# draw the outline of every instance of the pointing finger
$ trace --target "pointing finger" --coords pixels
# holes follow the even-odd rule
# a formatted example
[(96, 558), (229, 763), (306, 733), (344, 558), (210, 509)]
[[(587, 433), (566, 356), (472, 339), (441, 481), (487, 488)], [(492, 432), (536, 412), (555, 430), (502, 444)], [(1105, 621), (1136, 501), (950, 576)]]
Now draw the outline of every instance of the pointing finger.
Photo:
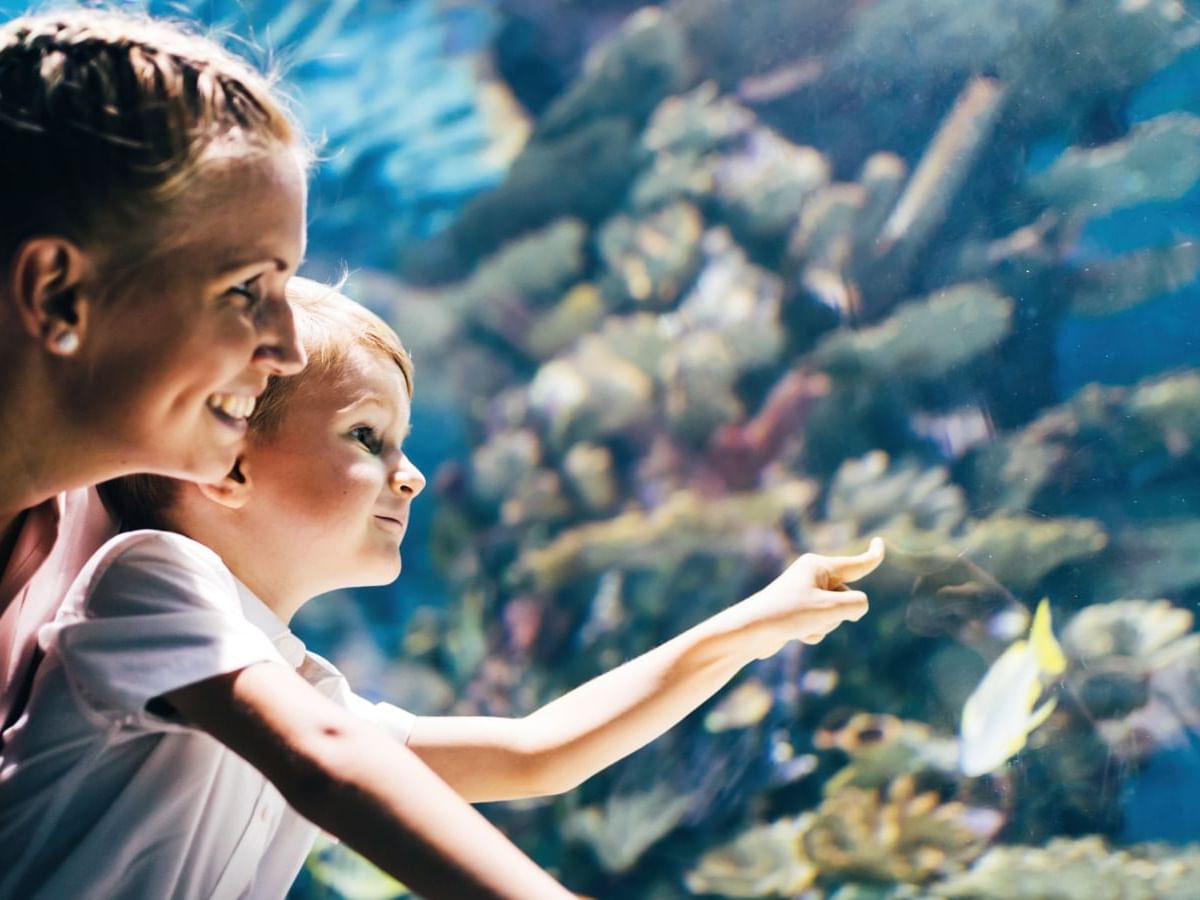
[(879, 537), (874, 537), (871, 541), (867, 550), (858, 555), (826, 558), (827, 570), (834, 579), (843, 582), (855, 581), (874, 571), (884, 559), (885, 547), (883, 540)]

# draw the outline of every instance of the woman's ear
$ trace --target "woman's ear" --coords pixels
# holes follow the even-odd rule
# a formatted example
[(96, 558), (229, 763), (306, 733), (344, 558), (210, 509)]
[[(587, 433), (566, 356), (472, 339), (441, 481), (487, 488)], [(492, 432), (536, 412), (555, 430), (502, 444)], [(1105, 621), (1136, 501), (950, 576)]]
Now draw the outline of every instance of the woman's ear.
[(230, 509), (240, 509), (246, 502), (253, 487), (247, 473), (247, 464), (244, 456), (239, 456), (229, 473), (219, 482), (212, 484), (201, 483), (196, 486), (206, 498)]
[(85, 289), (92, 266), (88, 255), (71, 241), (60, 236), (38, 236), (25, 241), (12, 256), (8, 287), (18, 318), (27, 333), (54, 355), (69, 356), (76, 354), (86, 338), (90, 297)]

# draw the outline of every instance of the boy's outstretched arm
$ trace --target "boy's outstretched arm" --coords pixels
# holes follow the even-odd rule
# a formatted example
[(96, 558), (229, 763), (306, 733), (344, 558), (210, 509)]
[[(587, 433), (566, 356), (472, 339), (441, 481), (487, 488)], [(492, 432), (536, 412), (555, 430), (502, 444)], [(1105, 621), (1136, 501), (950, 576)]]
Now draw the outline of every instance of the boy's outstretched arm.
[(562, 793), (662, 734), (721, 688), (748, 662), (772, 655), (793, 638), (815, 643), (844, 621), (860, 619), (867, 611), (867, 596), (844, 586), (872, 572), (883, 560), (883, 542), (876, 537), (865, 553), (850, 557), (803, 556), (764, 589), (633, 660), (590, 681), (522, 719), (475, 717), (417, 717), (408, 745), (452, 787), (473, 802)]
[(574, 897), (527, 857), (403, 745), (320, 694), (284, 664), (263, 662), (170, 692), (165, 698), (188, 722), (213, 736), (262, 772), (298, 812), (428, 899), (506, 898), (524, 900)]

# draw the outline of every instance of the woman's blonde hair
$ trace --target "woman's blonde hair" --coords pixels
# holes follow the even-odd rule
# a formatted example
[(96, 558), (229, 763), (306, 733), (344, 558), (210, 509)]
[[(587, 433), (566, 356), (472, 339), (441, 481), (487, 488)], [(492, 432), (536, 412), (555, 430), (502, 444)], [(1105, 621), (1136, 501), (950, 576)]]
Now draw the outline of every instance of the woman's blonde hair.
[(36, 234), (60, 234), (83, 244), (116, 234), (138, 254), (138, 241), (151, 242), (156, 219), (204, 167), (214, 146), (252, 153), (287, 147), (299, 151), (306, 166), (312, 153), (275, 90), (274, 81), (209, 39), (188, 32), (180, 25), (116, 10), (71, 9), (19, 17), (0, 26), (0, 210), (0, 272), (23, 241)]
[[(398, 335), (383, 319), (365, 307), (340, 293), (339, 287), (295, 276), (287, 284), (287, 297), (294, 310), (297, 329), (308, 357), (308, 365), (297, 376), (271, 376), (248, 422), (247, 443), (269, 440), (284, 418), (299, 389), (312, 382), (338, 375), (351, 350), (358, 346), (395, 363), (402, 373), (410, 398), (413, 390), (413, 363)], [(170, 530), (169, 513), (182, 481), (155, 475), (132, 475), (102, 484), (99, 489), (104, 502), (124, 530), (151, 528)]]

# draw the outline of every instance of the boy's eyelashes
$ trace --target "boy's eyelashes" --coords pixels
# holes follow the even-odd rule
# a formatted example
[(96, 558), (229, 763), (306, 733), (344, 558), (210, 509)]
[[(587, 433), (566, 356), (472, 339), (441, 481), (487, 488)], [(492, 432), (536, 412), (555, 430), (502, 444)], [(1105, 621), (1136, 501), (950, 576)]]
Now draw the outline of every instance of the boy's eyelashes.
[(381, 439), (375, 429), (370, 426), (360, 425), (353, 428), (348, 432), (349, 436), (358, 442), (371, 453), (377, 455), (381, 453), (383, 449), (383, 444)]

